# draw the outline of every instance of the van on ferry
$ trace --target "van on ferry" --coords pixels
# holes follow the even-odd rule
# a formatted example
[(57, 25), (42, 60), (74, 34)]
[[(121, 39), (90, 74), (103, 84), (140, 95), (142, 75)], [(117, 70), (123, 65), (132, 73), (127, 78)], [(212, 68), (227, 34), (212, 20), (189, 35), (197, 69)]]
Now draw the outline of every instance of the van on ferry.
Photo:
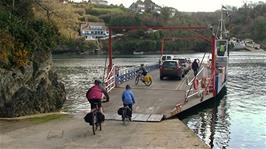
[(169, 60), (173, 60), (175, 56), (173, 55), (162, 55), (159, 60), (159, 65), (161, 66), (164, 61)]

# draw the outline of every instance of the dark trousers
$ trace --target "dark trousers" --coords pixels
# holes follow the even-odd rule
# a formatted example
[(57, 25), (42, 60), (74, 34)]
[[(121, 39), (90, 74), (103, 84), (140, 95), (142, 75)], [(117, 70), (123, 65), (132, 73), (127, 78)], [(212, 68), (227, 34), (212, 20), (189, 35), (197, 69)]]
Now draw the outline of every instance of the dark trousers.
[(123, 104), (124, 107), (128, 106), (131, 110), (131, 114), (130, 117), (132, 117), (132, 113), (133, 109), (132, 108), (132, 104)]
[(198, 72), (198, 69), (193, 69), (194, 73), (194, 76), (196, 76)]
[(101, 100), (99, 99), (91, 99), (93, 100), (89, 100), (89, 102), (91, 105), (91, 110), (96, 108), (98, 104), (98, 108), (101, 108), (102, 107), (101, 102)]

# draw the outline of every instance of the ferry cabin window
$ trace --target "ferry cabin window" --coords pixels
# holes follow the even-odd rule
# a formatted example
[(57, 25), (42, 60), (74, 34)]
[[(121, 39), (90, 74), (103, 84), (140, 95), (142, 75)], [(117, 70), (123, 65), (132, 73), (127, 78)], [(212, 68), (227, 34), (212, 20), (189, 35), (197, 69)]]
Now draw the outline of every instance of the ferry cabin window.
[(219, 41), (221, 42), (217, 42), (217, 55), (220, 56), (224, 56), (226, 49), (226, 43)]

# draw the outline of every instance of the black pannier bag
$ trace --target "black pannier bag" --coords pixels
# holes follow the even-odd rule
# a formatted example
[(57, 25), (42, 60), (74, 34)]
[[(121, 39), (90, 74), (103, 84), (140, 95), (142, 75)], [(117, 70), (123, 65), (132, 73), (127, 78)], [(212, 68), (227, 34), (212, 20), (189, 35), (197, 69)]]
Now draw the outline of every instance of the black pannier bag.
[(123, 109), (125, 107), (120, 107), (117, 112), (119, 114), (117, 115), (122, 115)]
[[(130, 108), (125, 108), (127, 109), (126, 114), (127, 116), (131, 116), (132, 114), (132, 112)], [(126, 107), (120, 107), (117, 112), (119, 114), (117, 115), (122, 115), (123, 111), (123, 109)]]
[[(90, 124), (91, 126), (93, 122), (93, 113), (91, 112), (85, 115), (87, 116), (84, 117), (84, 121)], [(101, 112), (96, 112), (98, 120), (98, 122), (103, 122), (105, 119), (104, 113), (103, 115)]]
[(90, 123), (91, 126), (93, 121), (93, 115), (91, 111), (89, 114), (88, 112), (84, 118), (85, 122)]
[(105, 119), (105, 115), (103, 113), (99, 112), (97, 112), (98, 123), (99, 121), (100, 123), (104, 121)]

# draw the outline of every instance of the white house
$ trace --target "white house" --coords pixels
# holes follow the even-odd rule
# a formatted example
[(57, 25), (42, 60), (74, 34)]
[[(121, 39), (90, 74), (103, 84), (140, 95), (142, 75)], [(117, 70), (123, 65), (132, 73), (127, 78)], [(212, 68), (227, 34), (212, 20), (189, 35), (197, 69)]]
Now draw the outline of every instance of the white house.
[(109, 34), (108, 29), (107, 31), (107, 27), (106, 27), (104, 22), (87, 22), (83, 24), (81, 24), (80, 31), (81, 36), (84, 36), (86, 40), (97, 40), (97, 38), (104, 38), (108, 36)]
[(137, 4), (136, 9), (136, 11), (140, 13), (144, 13), (145, 11), (145, 5), (143, 4)]
[(105, 0), (89, 0), (90, 3), (97, 5), (108, 5), (108, 2)]
[(79, 3), (84, 2), (88, 2), (90, 0), (68, 0), (71, 2)]
[(88, 2), (92, 4), (99, 5), (108, 5), (108, 2), (105, 0), (70, 0), (68, 1), (79, 3), (84, 2)]

